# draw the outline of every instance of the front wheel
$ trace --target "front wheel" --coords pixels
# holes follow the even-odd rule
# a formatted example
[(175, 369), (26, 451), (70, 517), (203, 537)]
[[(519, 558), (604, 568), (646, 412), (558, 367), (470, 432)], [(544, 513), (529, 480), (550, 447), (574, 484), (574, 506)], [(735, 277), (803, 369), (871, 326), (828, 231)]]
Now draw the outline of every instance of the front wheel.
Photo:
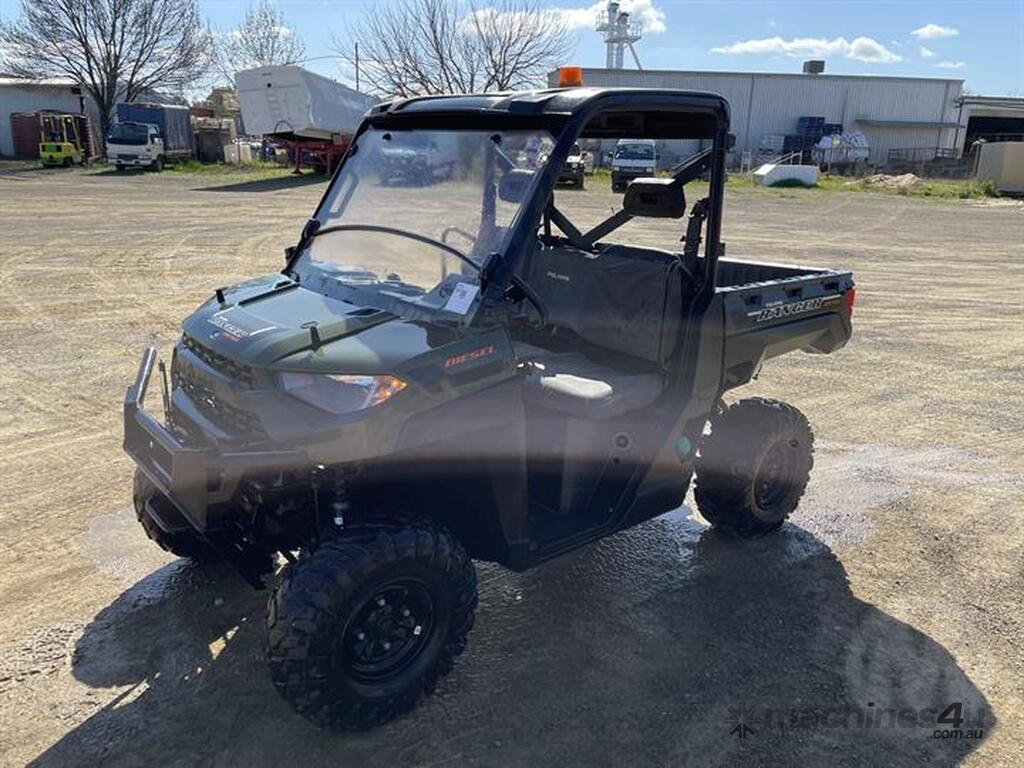
[(702, 440), (696, 466), (695, 498), (701, 514), (717, 529), (728, 535), (739, 537), (759, 536), (778, 528), (795, 509), (805, 489), (813, 463), (813, 433), (807, 419), (799, 410), (783, 402), (761, 398), (752, 398), (737, 402), (712, 418), (710, 434)]
[(136, 469), (133, 484), (133, 505), (139, 522), (149, 538), (166, 551), (183, 558), (187, 558), (199, 562), (213, 562), (219, 560), (219, 556), (214, 549), (196, 535), (190, 532), (167, 533), (147, 511), (146, 506), (160, 492), (141, 470)]
[(450, 672), (473, 624), (477, 597), (475, 568), (460, 544), (448, 532), (424, 527), (400, 527), (341, 537), (302, 555), (297, 563), (288, 567), (268, 603), (268, 644), (272, 680), (279, 693), (301, 714), (318, 726), (345, 731), (369, 729), (410, 710), (423, 694), (430, 693), (440, 677)]
[(161, 157), (157, 157), (152, 164), (152, 170), (159, 173), (163, 170), (164, 166), (164, 159)]

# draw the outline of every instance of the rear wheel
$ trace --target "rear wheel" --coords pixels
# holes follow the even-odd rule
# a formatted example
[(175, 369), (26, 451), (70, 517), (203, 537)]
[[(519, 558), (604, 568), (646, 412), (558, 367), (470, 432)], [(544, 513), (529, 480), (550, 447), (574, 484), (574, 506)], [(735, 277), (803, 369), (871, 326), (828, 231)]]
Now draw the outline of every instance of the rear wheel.
[(412, 708), (422, 695), (433, 691), (438, 678), (450, 672), (473, 624), (477, 597), (475, 568), (462, 547), (447, 531), (412, 526), (375, 531), (327, 542), (287, 568), (268, 605), (268, 641), (272, 680), (279, 693), (301, 714), (318, 726), (339, 730), (364, 730), (388, 721)]
[(133, 480), (133, 503), (137, 518), (149, 538), (166, 551), (178, 556), (195, 560), (199, 562), (213, 562), (219, 559), (217, 553), (196, 534), (185, 532), (167, 533), (146, 510), (146, 504), (161, 492), (141, 471), (137, 469)]
[(761, 398), (750, 398), (732, 405), (711, 419), (711, 431), (702, 441), (696, 467), (695, 497), (701, 514), (715, 527), (728, 535), (746, 537), (762, 535), (778, 528), (795, 509), (805, 489), (813, 463), (813, 433), (806, 418), (799, 410), (783, 402)]

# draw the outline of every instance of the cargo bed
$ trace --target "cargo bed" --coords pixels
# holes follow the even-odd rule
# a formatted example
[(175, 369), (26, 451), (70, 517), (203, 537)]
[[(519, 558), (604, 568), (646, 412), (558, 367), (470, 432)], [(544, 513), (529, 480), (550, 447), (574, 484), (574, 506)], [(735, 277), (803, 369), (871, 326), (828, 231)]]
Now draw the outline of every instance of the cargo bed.
[(829, 353), (843, 346), (852, 334), (851, 317), (854, 294), (852, 271), (723, 259), (718, 262), (715, 292), (716, 303), (721, 302), (725, 340), (723, 363), (725, 388), (732, 388), (747, 382), (756, 375), (765, 360), (796, 350), (821, 353)]

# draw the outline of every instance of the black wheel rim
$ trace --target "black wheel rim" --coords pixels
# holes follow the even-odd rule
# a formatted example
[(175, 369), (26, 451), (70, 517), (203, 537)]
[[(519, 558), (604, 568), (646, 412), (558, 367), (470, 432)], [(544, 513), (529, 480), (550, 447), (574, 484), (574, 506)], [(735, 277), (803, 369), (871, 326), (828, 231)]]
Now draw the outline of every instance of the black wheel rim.
[(433, 631), (435, 622), (435, 607), (433, 597), (425, 584), (415, 579), (402, 579), (389, 582), (380, 587), (354, 611), (343, 634), (341, 651), (346, 664), (356, 678), (366, 682), (380, 682), (396, 676), (409, 667), (427, 645)]
[(781, 507), (792, 487), (792, 478), (796, 460), (798, 443), (794, 440), (776, 442), (765, 455), (759, 467), (754, 483), (754, 491), (758, 508), (768, 517), (774, 516), (782, 511)]

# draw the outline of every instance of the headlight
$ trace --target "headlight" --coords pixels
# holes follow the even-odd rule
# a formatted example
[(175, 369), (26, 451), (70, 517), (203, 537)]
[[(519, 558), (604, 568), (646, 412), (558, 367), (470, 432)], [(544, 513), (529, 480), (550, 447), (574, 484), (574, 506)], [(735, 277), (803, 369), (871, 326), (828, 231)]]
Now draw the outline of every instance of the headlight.
[(381, 404), (405, 388), (406, 383), (399, 378), (389, 375), (350, 375), (291, 373), (282, 373), (279, 378), (282, 388), (292, 396), (316, 407), (334, 414), (350, 413)]

